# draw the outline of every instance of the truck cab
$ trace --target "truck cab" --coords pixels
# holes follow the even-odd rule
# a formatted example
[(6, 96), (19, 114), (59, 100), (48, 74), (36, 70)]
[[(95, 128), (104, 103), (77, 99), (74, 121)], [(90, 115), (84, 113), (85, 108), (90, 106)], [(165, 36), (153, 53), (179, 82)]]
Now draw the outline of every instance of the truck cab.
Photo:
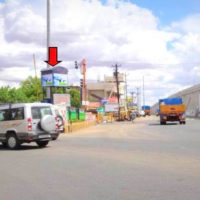
[(185, 106), (183, 103), (182, 98), (168, 98), (164, 99), (160, 99), (159, 102), (159, 108), (160, 124), (163, 125), (167, 123), (168, 122), (172, 122), (177, 121), (181, 124), (185, 124), (186, 123), (185, 116), (186, 107)]

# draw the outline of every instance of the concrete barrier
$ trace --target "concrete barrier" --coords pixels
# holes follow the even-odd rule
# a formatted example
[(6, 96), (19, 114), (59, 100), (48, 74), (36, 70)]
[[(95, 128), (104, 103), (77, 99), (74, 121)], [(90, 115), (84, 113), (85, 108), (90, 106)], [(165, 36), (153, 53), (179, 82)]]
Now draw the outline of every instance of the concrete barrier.
[(89, 128), (88, 127), (96, 125), (96, 121), (85, 121), (81, 122), (77, 122), (69, 123), (65, 125), (65, 133), (69, 133), (80, 130), (85, 128)]

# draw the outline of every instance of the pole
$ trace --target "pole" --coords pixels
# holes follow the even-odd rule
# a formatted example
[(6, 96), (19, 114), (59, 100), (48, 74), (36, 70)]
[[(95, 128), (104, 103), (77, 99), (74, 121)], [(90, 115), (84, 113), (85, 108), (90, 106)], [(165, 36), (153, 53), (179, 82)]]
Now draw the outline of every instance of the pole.
[[(37, 82), (37, 76), (36, 63), (35, 54), (33, 54), (33, 61), (35, 73), (35, 78)], [(36, 88), (37, 92), (36, 90), (37, 96), (37, 100), (39, 100), (39, 95), (38, 88)]]
[[(47, 61), (48, 59), (49, 54), (50, 40), (50, 0), (47, 0)], [(47, 67), (49, 67), (48, 63), (47, 62)]]
[(127, 74), (125, 72), (125, 93), (126, 97), (125, 95), (126, 103), (126, 108), (128, 111), (128, 97), (127, 92), (128, 94), (127, 89), (128, 88), (127, 81)]
[(137, 89), (137, 106), (139, 113), (140, 111), (140, 96), (139, 87), (135, 88)]
[[(46, 12), (47, 16), (46, 15), (47, 19), (47, 34), (46, 32), (47, 36), (47, 42), (46, 40), (47, 44), (46, 43), (47, 47), (47, 61), (49, 56), (50, 39), (50, 0), (47, 0), (47, 14)], [(46, 87), (46, 90), (47, 98), (51, 100), (51, 104), (52, 102), (52, 90), (51, 85), (50, 87)], [(47, 68), (50, 68), (50, 66), (47, 62)]]
[(86, 80), (86, 76), (87, 64), (86, 59), (83, 59), (82, 62), (81, 66), (82, 65), (83, 82), (82, 95), (82, 100), (84, 103), (85, 111), (87, 108), (87, 104), (86, 106), (87, 98), (87, 89)]
[(131, 92), (132, 103), (132, 107), (133, 107), (134, 101), (134, 92)]
[(143, 77), (143, 106), (145, 106), (145, 92), (144, 79), (144, 75)]
[(118, 75), (119, 71), (118, 73), (118, 67), (119, 67), (116, 63), (115, 68), (115, 70), (114, 74), (116, 79), (117, 93), (118, 107), (118, 113), (119, 121), (121, 119), (120, 114), (120, 100), (119, 85), (119, 79)]
[(35, 78), (37, 78), (37, 76), (36, 63), (35, 54), (33, 54), (33, 61), (35, 73)]
[[(86, 76), (85, 71), (84, 69), (83, 78), (83, 99), (85, 107), (86, 107)], [(84, 68), (85, 70), (85, 65)], [(83, 65), (84, 65), (84, 64), (83, 63)]]

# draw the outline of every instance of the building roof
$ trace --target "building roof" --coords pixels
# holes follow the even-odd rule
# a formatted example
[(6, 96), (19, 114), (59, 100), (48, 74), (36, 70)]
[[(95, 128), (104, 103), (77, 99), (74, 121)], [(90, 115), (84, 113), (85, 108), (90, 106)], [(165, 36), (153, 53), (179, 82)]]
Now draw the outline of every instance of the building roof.
[(184, 96), (195, 92), (200, 91), (200, 84), (196, 84), (198, 85), (195, 85), (191, 87), (187, 88), (172, 95), (170, 97)]

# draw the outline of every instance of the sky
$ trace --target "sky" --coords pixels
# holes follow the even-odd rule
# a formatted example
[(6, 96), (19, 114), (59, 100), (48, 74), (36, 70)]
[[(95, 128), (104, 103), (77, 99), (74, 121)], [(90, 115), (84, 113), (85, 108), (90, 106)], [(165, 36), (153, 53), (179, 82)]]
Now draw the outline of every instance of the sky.
[[(79, 84), (80, 75), (78, 70), (74, 70), (74, 60), (81, 62), (82, 58), (86, 58), (88, 63), (87, 78), (89, 82), (99, 79), (103, 80), (104, 75), (112, 75), (113, 71), (112, 65), (116, 63), (121, 65), (119, 71), (127, 73), (128, 87), (129, 92), (136, 91), (137, 86), (142, 88), (142, 82), (143, 76), (145, 81), (145, 95), (146, 104), (154, 104), (159, 98), (163, 98), (183, 89), (199, 83), (200, 77), (200, 0), (140, 0), (122, 1), (116, 0), (51, 0), (51, 46), (58, 46), (59, 60), (63, 60), (62, 65), (69, 69), (69, 78), (70, 84)], [(40, 75), (40, 70), (45, 68), (46, 52), (46, 0), (0, 0), (0, 86), (8, 85), (17, 87), (21, 81), (30, 75), (34, 76), (33, 57), (35, 53), (37, 70), (38, 75)]]

